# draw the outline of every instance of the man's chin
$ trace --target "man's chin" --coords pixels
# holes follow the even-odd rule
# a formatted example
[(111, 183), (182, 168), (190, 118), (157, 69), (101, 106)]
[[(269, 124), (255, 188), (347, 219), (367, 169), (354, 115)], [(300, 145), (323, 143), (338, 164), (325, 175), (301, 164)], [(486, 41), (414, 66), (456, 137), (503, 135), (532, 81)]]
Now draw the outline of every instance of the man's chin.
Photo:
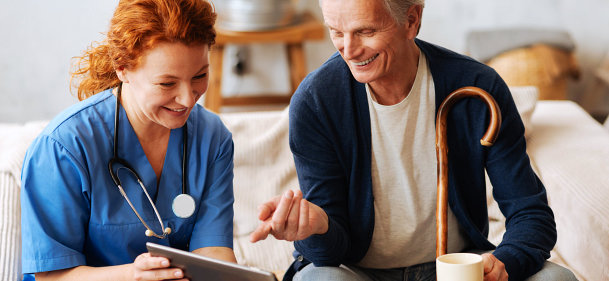
[(370, 76), (368, 75), (361, 75), (357, 73), (354, 74), (352, 71), (352, 74), (355, 80), (361, 83), (365, 83), (363, 84), (369, 83), (373, 81), (375, 80)]

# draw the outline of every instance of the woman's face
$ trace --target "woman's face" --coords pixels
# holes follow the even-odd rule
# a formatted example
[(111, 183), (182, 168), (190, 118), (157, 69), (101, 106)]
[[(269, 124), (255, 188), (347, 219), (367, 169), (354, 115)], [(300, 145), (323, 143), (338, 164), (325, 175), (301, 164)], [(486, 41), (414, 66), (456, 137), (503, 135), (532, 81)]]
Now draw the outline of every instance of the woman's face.
[(196, 102), (207, 91), (209, 71), (208, 48), (207, 44), (188, 46), (182, 43), (170, 43), (162, 42), (152, 49), (147, 51), (142, 55), (139, 66), (134, 69), (117, 70), (117, 74), (123, 83), (121, 101), (134, 128), (138, 126), (148, 128), (159, 126), (170, 129), (178, 128), (183, 126)]

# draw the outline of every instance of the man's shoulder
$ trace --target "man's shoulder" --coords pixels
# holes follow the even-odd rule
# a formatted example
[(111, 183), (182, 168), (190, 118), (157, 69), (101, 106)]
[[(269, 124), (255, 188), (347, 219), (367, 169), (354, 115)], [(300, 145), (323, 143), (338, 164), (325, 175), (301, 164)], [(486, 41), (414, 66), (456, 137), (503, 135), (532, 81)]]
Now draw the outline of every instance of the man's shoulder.
[(443, 47), (426, 42), (422, 40), (416, 39), (417, 44), (428, 60), (429, 67), (436, 85), (436, 93), (442, 97), (447, 95), (454, 90), (466, 86), (476, 86), (488, 91), (494, 90), (493, 92), (500, 88), (502, 92), (507, 89), (504, 82), (495, 70), (485, 64), (463, 54), (458, 53)]
[(336, 52), (318, 68), (305, 77), (301, 84), (301, 87), (308, 88), (326, 89), (330, 87), (334, 88), (343, 84), (336, 81), (347, 81), (351, 79), (351, 73), (348, 66), (338, 52)]
[(293, 97), (291, 104), (304, 102), (306, 103), (316, 101), (324, 103), (331, 103), (338, 102), (334, 99), (346, 98), (343, 94), (351, 89), (351, 84), (355, 81), (350, 71), (348, 66), (337, 51), (323, 64), (318, 68), (306, 76), (304, 80), (300, 84)]
[(440, 70), (453, 71), (461, 69), (466, 69), (469, 71), (475, 71), (481, 73), (492, 74), (496, 74), (492, 68), (464, 54), (461, 54), (441, 46), (437, 45), (419, 39), (415, 39), (418, 46), (426, 56), (429, 62), (432, 67)]

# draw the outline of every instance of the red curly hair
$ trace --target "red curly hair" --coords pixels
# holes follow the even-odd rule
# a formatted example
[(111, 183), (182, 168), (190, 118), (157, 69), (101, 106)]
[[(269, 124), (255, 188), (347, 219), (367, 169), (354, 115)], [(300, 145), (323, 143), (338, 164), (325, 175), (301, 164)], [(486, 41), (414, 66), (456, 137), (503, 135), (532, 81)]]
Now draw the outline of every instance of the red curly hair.
[(78, 81), (77, 90), (77, 96), (79, 100), (83, 100), (101, 91), (118, 86), (120, 82), (115, 70), (119, 68), (133, 69), (138, 67), (143, 53), (161, 42), (180, 42), (188, 45), (203, 44), (214, 45), (216, 33), (213, 27), (217, 16), (212, 5), (204, 0), (121, 0), (118, 5), (113, 15), (107, 37), (102, 43), (88, 48), (82, 56), (76, 57), (77, 61), (71, 74), (72, 81)]

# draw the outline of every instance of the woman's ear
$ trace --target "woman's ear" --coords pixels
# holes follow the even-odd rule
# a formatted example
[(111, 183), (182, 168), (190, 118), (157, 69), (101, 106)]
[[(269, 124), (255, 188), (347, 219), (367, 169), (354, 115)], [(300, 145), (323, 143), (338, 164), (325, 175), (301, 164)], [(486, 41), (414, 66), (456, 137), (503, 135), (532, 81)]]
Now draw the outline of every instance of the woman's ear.
[(128, 78), (127, 80), (126, 69), (122, 66), (120, 67), (119, 67), (115, 70), (117, 75), (117, 76), (121, 82), (125, 83), (129, 83)]
[(408, 8), (406, 22), (405, 21), (406, 28), (408, 31), (408, 35), (409, 39), (413, 39), (418, 35), (421, 24), (423, 7), (420, 5), (413, 5)]

